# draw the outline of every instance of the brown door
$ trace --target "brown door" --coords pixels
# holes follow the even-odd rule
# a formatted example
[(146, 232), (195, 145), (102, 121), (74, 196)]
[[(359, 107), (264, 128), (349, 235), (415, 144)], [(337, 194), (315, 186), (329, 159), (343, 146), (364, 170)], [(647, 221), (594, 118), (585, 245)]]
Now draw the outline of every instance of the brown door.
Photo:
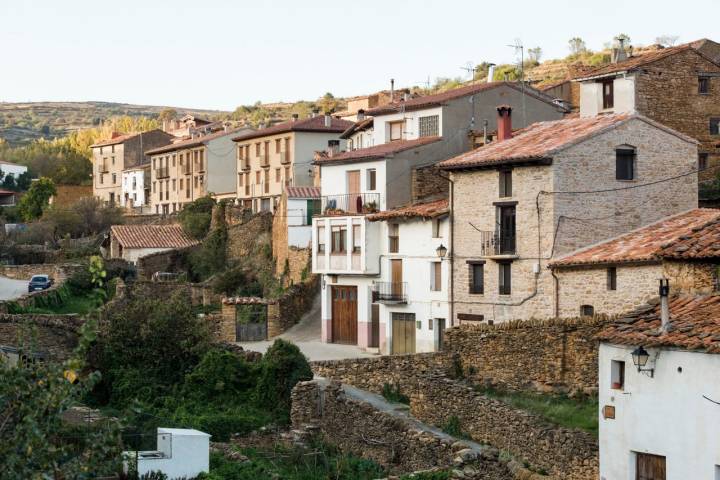
[(415, 353), (415, 334), (416, 326), (414, 314), (398, 313), (392, 313), (392, 354), (404, 354)]
[(399, 299), (402, 295), (403, 274), (402, 261), (401, 259), (390, 259), (391, 267), (391, 292), (393, 296), (393, 299)]
[(347, 211), (355, 213), (359, 213), (362, 209), (362, 205), (360, 193), (360, 171), (347, 171), (348, 199)]
[(332, 302), (332, 342), (357, 345), (357, 287), (351, 286), (331, 286)]
[(666, 480), (666, 457), (641, 453), (636, 453), (636, 480)]
[(371, 304), (371, 331), (369, 347), (379, 347), (379, 332), (380, 328), (379, 323), (379, 304)]

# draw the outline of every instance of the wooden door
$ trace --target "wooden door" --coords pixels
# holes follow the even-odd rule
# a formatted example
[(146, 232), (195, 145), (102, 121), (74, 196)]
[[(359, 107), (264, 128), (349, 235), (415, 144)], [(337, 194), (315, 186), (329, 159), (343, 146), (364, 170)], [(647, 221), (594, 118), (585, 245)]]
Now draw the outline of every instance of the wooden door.
[(436, 335), (437, 342), (435, 346), (435, 351), (441, 351), (443, 347), (444, 342), (445, 318), (437, 318), (436, 321)]
[(348, 171), (347, 174), (348, 200), (347, 211), (355, 213), (359, 213), (362, 209), (362, 205), (360, 193), (360, 170)]
[(332, 304), (332, 342), (357, 345), (357, 287), (353, 286), (331, 286)]
[(398, 313), (392, 313), (392, 354), (404, 354), (415, 353), (415, 336), (416, 326), (414, 314)]
[(379, 318), (379, 304), (371, 304), (371, 327), (369, 347), (379, 347), (379, 335), (380, 331)]
[(394, 298), (402, 295), (403, 272), (402, 263), (402, 259), (390, 259), (391, 267), (391, 292)]
[(652, 455), (651, 454), (637, 453), (636, 456), (636, 480), (666, 480), (666, 460), (664, 456)]

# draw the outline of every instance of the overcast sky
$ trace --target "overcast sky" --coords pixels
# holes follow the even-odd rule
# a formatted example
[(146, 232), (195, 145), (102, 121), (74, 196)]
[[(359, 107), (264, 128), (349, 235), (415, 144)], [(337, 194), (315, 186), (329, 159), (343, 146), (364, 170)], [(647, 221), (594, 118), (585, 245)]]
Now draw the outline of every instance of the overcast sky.
[(77, 101), (94, 100), (230, 110), (243, 103), (312, 100), (329, 91), (338, 96), (358, 95), (389, 87), (389, 78), (395, 78), (398, 86), (418, 85), (429, 78), (467, 74), (460, 68), (471, 62), (489, 61), (499, 63), (515, 61), (514, 50), (506, 46), (519, 38), (527, 48), (541, 46), (544, 59), (566, 56), (568, 39), (579, 35), (591, 49), (598, 49), (620, 32), (629, 34), (633, 44), (651, 44), (658, 35), (677, 35), (682, 42), (718, 35), (719, 0), (635, 0), (594, 2), (573, 0), (516, 1), (458, 0), (431, 1), (379, 0), (286, 0), (245, 2), (238, 0), (121, 0), (0, 0), (0, 101)]

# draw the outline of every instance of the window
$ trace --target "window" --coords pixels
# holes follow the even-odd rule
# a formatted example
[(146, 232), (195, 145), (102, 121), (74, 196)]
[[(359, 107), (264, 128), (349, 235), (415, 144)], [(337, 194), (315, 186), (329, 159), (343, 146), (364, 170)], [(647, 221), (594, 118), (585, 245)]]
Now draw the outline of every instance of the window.
[(258, 185), (260, 184), (261, 171), (256, 171), (256, 179), (255, 183)]
[(323, 226), (318, 226), (317, 229), (317, 252), (320, 253), (324, 253), (325, 251), (325, 227)]
[(698, 156), (698, 170), (702, 171), (703, 170), (707, 169), (708, 163), (708, 153), (699, 153)]
[(612, 109), (614, 106), (614, 80), (610, 79), (602, 82), (602, 91), (603, 109)]
[(172, 181), (173, 191), (176, 191), (176, 179), (173, 179)]
[(709, 133), (712, 135), (720, 135), (720, 118), (711, 118), (709, 122)]
[(512, 171), (508, 170), (506, 171), (499, 171), (499, 197), (512, 197)]
[(172, 156), (172, 166), (175, 167), (176, 165), (176, 156), (174, 153)]
[(389, 122), (389, 136), (390, 141), (402, 140), (403, 136), (403, 131), (404, 121), (399, 121), (395, 122)]
[(113, 156), (112, 155), (111, 160), (112, 165), (115, 165), (115, 157)]
[(289, 161), (290, 157), (289, 158), (290, 152), (290, 139), (289, 137), (284, 139), (285, 149), (286, 154), (287, 158), (287, 161)]
[(353, 248), (352, 252), (355, 253), (360, 253), (361, 249), (361, 243), (362, 239), (361, 234), (361, 226), (359, 225), (353, 225)]
[(511, 263), (498, 263), (499, 281), (499, 295), (511, 295)]
[(179, 181), (179, 186), (180, 190), (183, 190), (184, 186), (184, 179), (181, 178)]
[(289, 185), (290, 183), (291, 178), (290, 177), (290, 169), (289, 167), (285, 167), (284, 169), (285, 175), (285, 183)]
[(617, 290), (617, 271), (616, 267), (610, 267), (608, 268), (607, 269), (607, 289), (610, 290)]
[(388, 249), (389, 253), (398, 253), (399, 249), (399, 224), (388, 224)]
[(616, 149), (616, 180), (635, 180), (635, 164), (636, 152), (634, 148), (628, 146)]
[(112, 176), (112, 183), (115, 184), (116, 184), (117, 177), (115, 173), (113, 173)]
[(442, 266), (441, 262), (431, 262), (431, 274), (430, 291), (442, 291)]
[(261, 145), (260, 143), (256, 143), (255, 146), (255, 153), (256, 157), (260, 157), (261, 153)]
[(439, 219), (433, 219), (432, 222), (432, 238), (440, 238), (442, 237), (441, 228), (441, 220)]
[(698, 78), (698, 93), (701, 94), (709, 94), (710, 92), (710, 78), (701, 76), (699, 77)]
[(484, 263), (470, 263), (469, 266), (469, 294), (484, 294)]
[(625, 372), (625, 361), (611, 360), (611, 388), (621, 390), (624, 388)]
[(590, 317), (594, 316), (594, 307), (591, 305), (581, 305), (580, 310), (580, 315), (584, 317)]
[(153, 182), (152, 186), (152, 190), (154, 194), (156, 191), (156, 186), (157, 182)]
[(331, 229), (331, 233), (332, 253), (346, 253), (346, 242), (347, 226), (333, 226)]
[(281, 139), (276, 139), (275, 142), (275, 153), (278, 153), (278, 155), (281, 151)]
[(372, 191), (376, 190), (377, 186), (376, 185), (376, 169), (368, 169), (367, 172), (367, 189), (368, 191)]
[(439, 115), (432, 115), (434, 116), (419, 117), (419, 137), (438, 136), (439, 134)]

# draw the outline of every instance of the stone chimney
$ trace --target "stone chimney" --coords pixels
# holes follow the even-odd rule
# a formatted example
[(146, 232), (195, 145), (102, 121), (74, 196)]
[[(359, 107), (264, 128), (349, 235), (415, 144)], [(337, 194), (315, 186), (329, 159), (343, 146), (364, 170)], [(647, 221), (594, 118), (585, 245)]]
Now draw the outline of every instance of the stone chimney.
[(394, 79), (391, 78), (390, 83), (391, 84), (390, 91), (390, 103), (393, 103), (394, 101)]
[(299, 116), (297, 113), (293, 113), (292, 116), (292, 121), (294, 122), (298, 120)]
[(618, 46), (612, 48), (611, 58), (611, 62), (614, 63), (622, 62), (628, 58), (628, 55), (626, 49), (625, 42), (626, 38), (622, 37), (617, 38)]
[(311, 118), (312, 118), (316, 117), (319, 112), (319, 110), (317, 109), (313, 109), (311, 113)]
[(511, 114), (512, 108), (508, 105), (502, 105), (497, 107), (498, 114), (497, 121), (497, 141), (503, 141), (512, 138), (512, 125)]
[(660, 282), (659, 289), (659, 294), (661, 302), (661, 333), (667, 333), (670, 329), (669, 293), (670, 289), (669, 284), (669, 279), (665, 278), (662, 278), (658, 281)]
[(328, 140), (327, 156), (332, 158), (335, 154), (339, 153), (340, 141), (338, 140)]
[(326, 128), (330, 128), (332, 124), (332, 118), (329, 112), (326, 112), (324, 115), (324, 125)]
[(363, 109), (359, 109), (357, 112), (357, 120), (360, 121), (364, 120), (365, 118), (365, 110)]

